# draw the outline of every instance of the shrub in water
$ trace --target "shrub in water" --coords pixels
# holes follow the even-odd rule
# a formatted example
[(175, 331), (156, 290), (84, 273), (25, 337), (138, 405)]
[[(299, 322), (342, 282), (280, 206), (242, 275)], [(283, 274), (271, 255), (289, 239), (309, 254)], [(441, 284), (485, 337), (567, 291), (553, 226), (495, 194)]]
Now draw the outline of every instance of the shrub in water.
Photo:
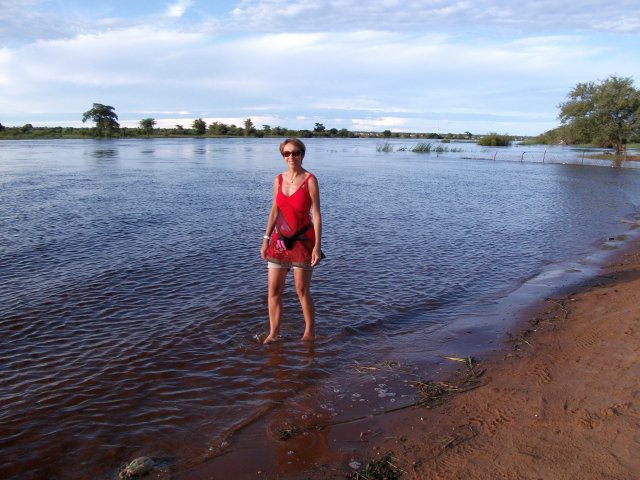
[(508, 134), (503, 135), (499, 135), (496, 133), (490, 133), (484, 136), (478, 141), (481, 146), (508, 146), (511, 144), (511, 140)]
[(418, 144), (410, 151), (417, 153), (429, 153), (431, 152), (433, 148), (432, 143), (428, 142), (427, 143), (423, 142)]

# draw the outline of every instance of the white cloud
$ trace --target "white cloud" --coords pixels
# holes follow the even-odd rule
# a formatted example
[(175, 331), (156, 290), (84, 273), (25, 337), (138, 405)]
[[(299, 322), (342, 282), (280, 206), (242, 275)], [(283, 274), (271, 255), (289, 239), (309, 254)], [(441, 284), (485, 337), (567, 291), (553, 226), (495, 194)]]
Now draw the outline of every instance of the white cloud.
[(346, 28), (406, 30), (422, 29), (426, 30), (455, 27), (473, 29), (477, 27), (505, 27), (534, 32), (600, 29), (615, 32), (637, 32), (640, 27), (640, 19), (636, 0), (623, 0), (615, 2), (606, 2), (602, 0), (585, 0), (581, 2), (558, 2), (554, 0), (544, 0), (533, 2), (515, 2), (508, 0), (459, 1), (455, 0), (414, 0), (407, 2), (383, 0), (363, 2), (359, 0), (327, 0), (321, 1), (299, 0), (244, 0), (233, 10), (232, 17), (235, 25), (250, 25), (253, 29), (280, 30), (287, 27), (300, 31), (315, 29), (327, 31), (342, 31)]
[(378, 118), (352, 119), (353, 129), (357, 131), (378, 131), (386, 129), (390, 129), (394, 131), (402, 131), (406, 129), (407, 125), (407, 119), (398, 117), (384, 117)]
[(191, 4), (191, 0), (177, 0), (174, 4), (168, 5), (166, 13), (169, 17), (182, 17)]
[[(512, 133), (537, 133), (556, 125), (556, 106), (576, 82), (602, 79), (613, 73), (638, 77), (640, 70), (635, 53), (640, 46), (637, 35), (617, 34), (638, 24), (632, 13), (623, 20), (620, 13), (631, 4), (625, 1), (614, 4), (586, 0), (587, 7), (602, 7), (588, 22), (582, 8), (543, 1), (518, 5), (498, 0), (472, 2), (445, 0), (385, 1), (327, 0), (322, 1), (246, 0), (225, 12), (211, 12), (209, 3), (196, 0), (171, 2), (160, 15), (140, 14), (125, 18), (76, 18), (69, 24), (64, 17), (40, 11), (35, 1), (28, 12), (14, 8), (15, 17), (0, 28), (7, 35), (20, 26), (30, 25), (36, 41), (26, 38), (0, 48), (0, 87), (12, 95), (0, 95), (2, 124), (36, 123), (48, 115), (50, 119), (77, 118), (94, 102), (113, 104), (121, 118), (133, 119), (154, 116), (160, 121), (190, 124), (195, 111), (210, 119), (233, 118), (235, 123), (251, 117), (255, 123), (312, 129), (314, 123), (351, 125), (413, 130), (459, 125), (463, 132), (484, 121), (498, 132), (508, 125)], [(191, 24), (194, 12), (210, 12)], [(1, 7), (13, 3), (0, 0), (0, 20), (6, 17)], [(578, 31), (570, 26), (582, 22)]]

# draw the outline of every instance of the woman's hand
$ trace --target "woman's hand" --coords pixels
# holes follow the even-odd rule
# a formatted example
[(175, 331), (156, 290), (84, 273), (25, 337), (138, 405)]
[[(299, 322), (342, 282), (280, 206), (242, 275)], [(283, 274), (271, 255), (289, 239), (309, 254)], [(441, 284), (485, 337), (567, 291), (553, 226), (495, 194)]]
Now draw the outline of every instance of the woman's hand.
[(311, 266), (315, 266), (321, 262), (322, 258), (321, 248), (315, 248), (312, 250), (311, 259)]
[(269, 242), (269, 240), (265, 238), (266, 239), (263, 239), (262, 245), (260, 253), (262, 259), (266, 261), (267, 261), (267, 259), (266, 255)]

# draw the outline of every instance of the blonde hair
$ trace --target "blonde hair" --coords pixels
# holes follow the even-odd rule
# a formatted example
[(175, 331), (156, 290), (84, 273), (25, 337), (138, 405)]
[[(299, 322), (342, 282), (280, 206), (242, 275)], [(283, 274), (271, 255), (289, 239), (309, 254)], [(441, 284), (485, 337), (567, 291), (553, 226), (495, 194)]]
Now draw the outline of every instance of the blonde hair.
[(288, 138), (281, 143), (279, 147), (280, 152), (284, 157), (284, 149), (287, 144), (291, 143), (295, 145), (301, 152), (301, 158), (304, 158), (306, 150), (306, 147), (304, 143), (300, 140), (296, 138)]

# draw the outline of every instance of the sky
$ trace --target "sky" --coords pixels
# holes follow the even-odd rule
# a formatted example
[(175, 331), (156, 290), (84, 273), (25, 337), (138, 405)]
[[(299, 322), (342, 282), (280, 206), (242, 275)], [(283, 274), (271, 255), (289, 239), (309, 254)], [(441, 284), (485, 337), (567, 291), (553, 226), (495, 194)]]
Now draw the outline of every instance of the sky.
[(559, 105), (578, 82), (602, 81), (612, 75), (631, 77), (640, 89), (640, 3), (636, 0), (533, 0), (519, 3), (512, 0), (111, 0), (0, 0), (0, 123), (5, 126), (82, 126), (82, 114), (96, 103), (114, 106), (121, 126), (136, 127), (143, 118), (155, 118), (158, 127), (190, 126), (196, 118), (241, 126), (248, 117), (258, 129), (265, 125), (312, 130), (317, 122), (328, 128), (371, 131), (536, 135), (558, 126)]

